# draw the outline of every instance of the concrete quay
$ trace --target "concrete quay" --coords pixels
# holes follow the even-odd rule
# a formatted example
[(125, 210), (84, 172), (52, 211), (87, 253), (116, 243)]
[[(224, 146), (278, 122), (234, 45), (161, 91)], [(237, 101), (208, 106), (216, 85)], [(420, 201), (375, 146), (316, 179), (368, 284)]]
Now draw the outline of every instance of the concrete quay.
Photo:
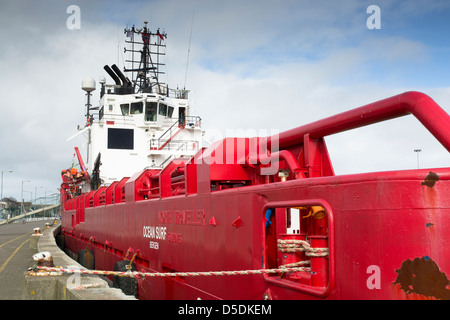
[[(23, 300), (137, 300), (134, 296), (125, 295), (120, 289), (109, 287), (108, 282), (95, 275), (64, 274), (60, 275), (56, 275), (34, 276), (25, 271), (23, 281)], [(42, 231), (42, 235), (33, 235), (30, 244), (36, 253), (48, 251), (52, 254), (54, 266), (60, 266), (72, 269), (86, 269), (67, 255), (57, 246), (55, 237), (59, 232), (59, 226), (54, 227), (47, 227)]]

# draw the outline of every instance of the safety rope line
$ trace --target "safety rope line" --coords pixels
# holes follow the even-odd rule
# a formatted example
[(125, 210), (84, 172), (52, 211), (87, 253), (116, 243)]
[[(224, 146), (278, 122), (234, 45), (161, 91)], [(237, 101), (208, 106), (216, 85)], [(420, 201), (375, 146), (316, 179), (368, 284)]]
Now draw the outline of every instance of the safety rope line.
[[(220, 271), (198, 272), (143, 272), (127, 270), (128, 271), (111, 271), (80, 269), (67, 269), (60, 267), (54, 267), (36, 266), (32, 268), (32, 271), (41, 270), (50, 272), (87, 274), (90, 275), (108, 275), (126, 277), (133, 277), (137, 278), (142, 277), (180, 277), (213, 276), (225, 276), (248, 275), (268, 274), (294, 272), (311, 272), (311, 267), (303, 267), (304, 265), (311, 264), (309, 260), (282, 265), (273, 269), (242, 270), (234, 271)], [(277, 245), (279, 252), (305, 252), (305, 255), (311, 257), (323, 257), (328, 256), (328, 248), (312, 248), (308, 242), (304, 240), (283, 240), (279, 239)], [(136, 255), (135, 254), (127, 267), (130, 266)]]
[(265, 269), (251, 270), (225, 271), (194, 272), (178, 272), (164, 273), (156, 272), (120, 271), (105, 271), (99, 270), (77, 269), (67, 269), (59, 267), (52, 267), (36, 266), (35, 269), (52, 272), (73, 273), (93, 275), (108, 275), (126, 277), (179, 277), (202, 276), (225, 276), (248, 275), (263, 274), (292, 272), (305, 271), (309, 271), (309, 268), (300, 267), (290, 268)]

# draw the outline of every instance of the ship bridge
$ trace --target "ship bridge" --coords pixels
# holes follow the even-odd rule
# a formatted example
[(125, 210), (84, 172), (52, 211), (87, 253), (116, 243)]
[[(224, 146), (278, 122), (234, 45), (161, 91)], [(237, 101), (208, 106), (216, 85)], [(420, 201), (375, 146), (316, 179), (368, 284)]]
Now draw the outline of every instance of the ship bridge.
[(129, 176), (137, 170), (148, 168), (161, 169), (173, 158), (183, 156), (193, 156), (201, 147), (202, 138), (201, 125), (201, 117), (189, 115), (189, 106), (186, 99), (175, 98), (154, 94), (129, 94), (125, 95), (105, 94), (101, 100), (101, 105), (99, 109), (99, 119), (91, 124), (90, 137), (88, 145), (88, 169), (92, 169), (99, 154), (101, 158), (101, 165), (100, 176), (103, 183), (107, 184), (124, 176)]
[[(145, 22), (144, 28), (140, 29), (133, 27), (124, 31), (130, 40), (124, 41), (132, 47), (124, 50), (130, 55), (128, 68), (124, 67), (123, 72), (131, 74), (131, 80), (114, 64), (110, 66), (105, 65), (104, 69), (115, 83), (107, 84), (104, 77), (100, 77), (101, 88), (99, 106), (92, 109), (90, 102), (91, 92), (95, 90), (95, 80), (88, 78), (83, 81), (82, 87), (87, 93), (86, 126), (79, 131), (87, 134), (87, 169), (91, 179), (91, 188), (95, 189), (102, 185), (108, 185), (118, 179), (129, 176), (138, 171), (145, 169), (161, 169), (174, 158), (194, 155), (202, 146), (201, 117), (191, 115), (187, 89), (169, 88), (168, 83), (160, 82), (159, 76), (165, 73), (162, 69), (166, 34), (159, 31), (152, 33)], [(96, 118), (90, 110), (99, 110)]]

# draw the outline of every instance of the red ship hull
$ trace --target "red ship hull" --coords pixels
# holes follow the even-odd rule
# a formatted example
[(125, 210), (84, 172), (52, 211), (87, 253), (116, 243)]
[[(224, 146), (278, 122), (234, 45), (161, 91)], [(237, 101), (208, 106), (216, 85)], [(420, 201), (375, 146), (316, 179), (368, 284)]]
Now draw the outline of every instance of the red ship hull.
[[(450, 261), (448, 251), (450, 223), (450, 168), (385, 172), (335, 176), (327, 152), (323, 136), (410, 113), (414, 114), (446, 148), (450, 150), (450, 121), (448, 115), (426, 96), (418, 93), (407, 93), (302, 127), (279, 134), (279, 148), (287, 154), (280, 154), (279, 167), (290, 173), (286, 179), (260, 174), (262, 158), (250, 165), (252, 141), (274, 143), (274, 136), (267, 139), (227, 139), (189, 159), (177, 159), (160, 172), (145, 170), (110, 186), (71, 198), (62, 187), (62, 230), (66, 250), (76, 256), (88, 249), (94, 255), (95, 269), (112, 270), (118, 261), (131, 258), (138, 272), (194, 272), (275, 269), (293, 262), (305, 261), (305, 269), (297, 272), (210, 276), (137, 277), (139, 299), (449, 299)], [(304, 250), (291, 252), (278, 248), (279, 240), (305, 240)], [(234, 163), (199, 161), (211, 158), (222, 147), (229, 152), (223, 154), (224, 159), (233, 150)], [(310, 254), (309, 247), (325, 250), (326, 254)], [(245, 163), (240, 162), (239, 145), (243, 146)], [(298, 226), (294, 227), (294, 217), (298, 218)]]

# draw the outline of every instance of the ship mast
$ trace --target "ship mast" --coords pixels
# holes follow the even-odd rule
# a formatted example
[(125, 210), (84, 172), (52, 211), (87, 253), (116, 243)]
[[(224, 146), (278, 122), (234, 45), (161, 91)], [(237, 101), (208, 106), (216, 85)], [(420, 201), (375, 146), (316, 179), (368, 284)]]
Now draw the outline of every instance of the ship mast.
[(168, 37), (165, 32), (161, 33), (159, 29), (154, 34), (147, 26), (148, 22), (145, 20), (143, 28), (135, 28), (134, 24), (132, 28), (124, 28), (124, 32), (129, 39), (124, 42), (131, 44), (131, 49), (124, 48), (124, 52), (131, 52), (131, 59), (125, 60), (126, 62), (130, 63), (130, 68), (124, 68), (124, 72), (131, 72), (133, 85), (135, 92), (149, 93), (155, 91), (155, 87), (157, 87), (158, 92), (161, 92), (161, 84), (159, 80), (159, 75), (166, 73), (160, 70), (165, 64), (161, 62), (160, 57), (165, 55), (165, 49), (166, 45), (162, 42)]

